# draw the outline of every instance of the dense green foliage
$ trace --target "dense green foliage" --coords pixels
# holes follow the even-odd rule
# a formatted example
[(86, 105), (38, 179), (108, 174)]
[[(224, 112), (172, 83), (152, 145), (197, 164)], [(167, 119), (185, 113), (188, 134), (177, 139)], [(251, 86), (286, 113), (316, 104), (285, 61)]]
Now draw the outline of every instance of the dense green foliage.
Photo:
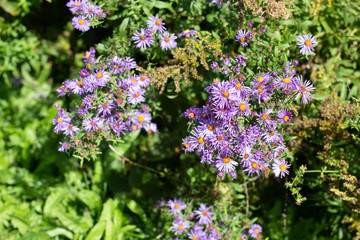
[[(227, 1), (237, 7), (231, 12), (227, 6), (220, 8), (203, 0), (185, 1), (119, 1), (98, 1), (108, 15), (104, 22), (82, 34), (71, 26), (71, 14), (62, 0), (42, 1), (28, 0), (18, 1), (0, 0), (0, 76), (2, 85), (0, 92), (0, 239), (160, 239), (172, 236), (169, 232), (170, 223), (165, 213), (155, 207), (162, 198), (171, 199), (175, 197), (204, 202), (224, 210), (221, 218), (232, 214), (233, 220), (226, 223), (239, 232), (256, 221), (262, 225), (264, 239), (360, 239), (360, 161), (360, 118), (359, 92), (360, 82), (360, 18), (360, 4), (356, 1), (300, 1), (288, 2), (277, 12), (268, 7), (274, 1)], [(207, 70), (212, 60), (221, 57), (226, 53), (242, 53), (242, 49), (234, 43), (236, 31), (242, 26), (246, 26), (252, 20), (256, 28), (265, 27), (269, 35), (250, 52), (261, 68), (277, 69), (279, 62), (300, 57), (295, 40), (297, 33), (313, 33), (320, 43), (315, 50), (316, 54), (299, 60), (298, 71), (312, 81), (317, 88), (313, 102), (305, 107), (292, 106), (299, 116), (286, 132), (287, 142), (293, 153), (288, 156), (292, 165), (290, 174), (285, 181), (267, 175), (258, 178), (239, 175), (237, 181), (226, 178), (222, 180), (201, 164), (197, 155), (182, 152), (181, 139), (187, 135), (187, 122), (178, 116), (188, 108), (205, 103), (207, 96), (203, 89), (217, 77)], [(124, 143), (112, 146), (100, 145), (102, 153), (97, 160), (80, 162), (77, 158), (57, 151), (60, 137), (55, 134), (51, 122), (56, 114), (54, 102), (71, 107), (72, 97), (58, 98), (55, 90), (64, 80), (73, 78), (82, 67), (82, 57), (85, 50), (94, 45), (99, 54), (124, 53), (135, 58), (141, 70), (151, 76), (153, 83), (151, 105), (159, 131), (157, 135), (131, 134), (123, 138)], [(154, 48), (144, 52), (136, 49), (130, 40), (133, 32), (146, 24), (147, 16), (156, 15), (162, 18), (172, 32), (180, 33), (185, 29), (195, 29), (202, 33), (203, 39), (201, 43), (182, 40), (180, 48), (170, 53)]]

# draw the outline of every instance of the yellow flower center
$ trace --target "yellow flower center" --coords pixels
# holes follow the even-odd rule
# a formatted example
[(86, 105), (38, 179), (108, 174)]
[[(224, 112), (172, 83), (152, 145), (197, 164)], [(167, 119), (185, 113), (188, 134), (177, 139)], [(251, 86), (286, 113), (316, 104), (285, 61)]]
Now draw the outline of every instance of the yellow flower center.
[(144, 41), (146, 39), (144, 35), (141, 35), (140, 39)]
[(184, 31), (185, 34), (189, 32), (191, 30), (187, 29), (185, 30)]
[(240, 42), (245, 42), (246, 41), (246, 37), (244, 36), (243, 37), (242, 36), (240, 40), (242, 41)]
[(285, 122), (288, 122), (290, 118), (288, 117), (290, 116), (285, 116), (284, 119)]
[(261, 82), (259, 83), (263, 82), (264, 79), (261, 75), (257, 80), (257, 82)]
[(259, 231), (260, 230), (256, 229), (253, 231), (257, 234)]
[(284, 77), (283, 82), (287, 84), (291, 82), (291, 79), (289, 78), (285, 78)]
[(190, 147), (188, 143), (185, 143), (184, 146), (185, 148), (189, 148)]
[(230, 94), (229, 93), (225, 91), (224, 93), (223, 91), (223, 97), (228, 98)]
[(57, 121), (57, 123), (61, 123), (63, 120), (60, 116)]
[(311, 45), (311, 41), (309, 40), (305, 40), (305, 44), (306, 46), (310, 46)]
[(159, 20), (158, 20), (154, 23), (158, 26), (161, 25), (161, 21)]
[(257, 168), (257, 163), (256, 162), (252, 162), (251, 166), (253, 167), (251, 168)]
[(104, 75), (100, 72), (99, 71), (96, 75), (97, 78), (102, 78), (103, 76)]
[(179, 230), (183, 230), (184, 229), (183, 225), (179, 225), (178, 228)]
[(132, 128), (133, 130), (137, 130), (139, 128), (135, 125), (133, 125)]
[(75, 6), (77, 7), (81, 6), (81, 5), (80, 1), (78, 4), (77, 2)]
[(165, 37), (164, 41), (167, 42), (171, 41), (170, 40), (170, 38), (169, 37)]
[(226, 157), (227, 158), (223, 158), (223, 162), (227, 164), (228, 163), (230, 162), (230, 158)]
[(242, 87), (241, 83), (237, 83), (235, 86), (236, 89), (239, 90), (242, 88)]
[(192, 113), (189, 113), (189, 117), (192, 118), (196, 117), (195, 116), (194, 113), (190, 112)]
[(240, 104), (239, 108), (242, 112), (243, 111), (246, 109), (246, 106), (243, 102), (242, 104)]
[(274, 130), (273, 132), (272, 130), (269, 134), (270, 136), (274, 136), (275, 134)]
[(82, 82), (78, 81), (77, 85), (80, 87), (83, 87), (84, 84)]
[(204, 139), (205, 138), (202, 137), (198, 138), (198, 143), (202, 144), (203, 142), (204, 144)]
[(135, 78), (133, 78), (130, 80), (134, 83), (136, 83), (137, 82)]
[(264, 92), (263, 87), (264, 89), (264, 85), (261, 85), (257, 87), (258, 93), (259, 94), (263, 94)]
[(281, 164), (280, 167), (281, 171), (285, 171), (286, 169), (286, 165), (285, 164)]
[(174, 207), (176, 209), (180, 208), (179, 207), (179, 204), (175, 204)]
[(198, 240), (200, 238), (197, 236), (193, 236), (192, 240)]
[(91, 54), (90, 52), (86, 52), (85, 58), (89, 58)]
[(144, 120), (144, 116), (140, 115), (138, 118), (139, 122), (143, 122)]
[(208, 128), (209, 131), (214, 131), (215, 128), (214, 125), (209, 125)]
[(145, 81), (146, 80), (145, 76), (141, 76), (140, 79), (141, 81)]
[(86, 22), (84, 20), (80, 19), (78, 23), (81, 25), (82, 25)]
[(268, 115), (264, 113), (261, 118), (261, 119), (265, 121), (268, 117)]
[(152, 129), (151, 131), (150, 129), (148, 132), (149, 135), (152, 135), (153, 133)]

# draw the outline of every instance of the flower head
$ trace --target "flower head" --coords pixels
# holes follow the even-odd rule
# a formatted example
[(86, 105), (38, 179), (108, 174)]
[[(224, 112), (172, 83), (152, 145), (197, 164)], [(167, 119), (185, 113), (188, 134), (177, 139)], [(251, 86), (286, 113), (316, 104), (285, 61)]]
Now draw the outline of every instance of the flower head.
[(83, 16), (79, 16), (77, 17), (73, 17), (72, 22), (72, 23), (76, 29), (78, 29), (80, 31), (84, 32), (89, 30), (91, 25), (87, 18)]
[(153, 16), (149, 16), (147, 22), (148, 28), (154, 31), (155, 32), (164, 33), (166, 30), (165, 26), (164, 28), (165, 23), (163, 23), (161, 18), (157, 18)]
[(199, 224), (203, 224), (206, 225), (211, 224), (213, 218), (211, 217), (216, 214), (212, 212), (210, 212), (210, 209), (213, 207), (206, 207), (206, 204), (201, 203), (199, 209), (194, 211), (195, 215), (198, 215), (196, 216), (199, 220)]
[(258, 224), (253, 224), (250, 228), (248, 234), (249, 232), (249, 234), (251, 237), (256, 239), (258, 236), (258, 234), (262, 232), (262, 227)]
[(176, 47), (177, 45), (177, 44), (175, 40), (178, 37), (174, 35), (176, 34), (173, 34), (170, 36), (169, 32), (164, 32), (163, 35), (159, 37), (161, 41), (160, 45), (163, 50), (169, 50)]
[(289, 171), (287, 170), (291, 165), (286, 162), (284, 158), (280, 159), (275, 159), (273, 165), (272, 164), (272, 169), (276, 177), (279, 177), (280, 175), (280, 178), (284, 177), (284, 176), (289, 174)]
[(300, 48), (300, 53), (303, 55), (313, 54), (314, 48), (318, 43), (315, 37), (312, 36), (312, 34), (308, 35), (309, 34), (302, 34), (304, 35), (300, 35), (296, 38), (298, 47)]
[(132, 39), (136, 45), (136, 48), (146, 49), (147, 47), (151, 47), (151, 46), (153, 43), (153, 37), (147, 33), (146, 29), (142, 28), (141, 29), (139, 33), (137, 30), (136, 30)]

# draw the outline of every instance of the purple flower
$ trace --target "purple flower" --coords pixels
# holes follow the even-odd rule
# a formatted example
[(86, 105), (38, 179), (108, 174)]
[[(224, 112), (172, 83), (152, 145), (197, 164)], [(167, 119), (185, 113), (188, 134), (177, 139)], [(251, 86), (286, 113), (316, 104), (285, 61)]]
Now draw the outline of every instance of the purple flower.
[(94, 75), (96, 79), (98, 85), (100, 86), (104, 86), (109, 82), (110, 78), (110, 74), (108, 72), (101, 70), (97, 70), (99, 71), (96, 71)]
[(248, 46), (248, 42), (250, 38), (250, 33), (249, 31), (245, 29), (242, 29), (238, 31), (236, 35), (236, 40), (234, 40), (240, 42), (243, 47), (244, 47)]
[(133, 111), (135, 112), (131, 112), (129, 115), (133, 117), (131, 119), (133, 123), (141, 124), (145, 125), (149, 123), (150, 123), (151, 119), (151, 114), (147, 112)]
[(188, 206), (182, 201), (180, 200), (182, 199), (176, 199), (176, 198), (173, 200), (169, 200), (167, 203), (167, 204), (170, 208), (169, 212), (173, 214), (174, 215), (180, 214), (182, 212), (180, 211), (184, 209)]
[(266, 29), (265, 28), (261, 28), (260, 31), (262, 33), (266, 33)]
[(126, 135), (125, 134), (124, 130), (127, 130), (127, 127), (125, 123), (120, 121), (118, 121), (116, 122), (112, 124), (111, 123), (111, 127), (116, 134), (118, 138), (119, 136), (120, 138), (121, 133), (122, 134)]
[(297, 100), (301, 95), (301, 103), (308, 104), (313, 99), (311, 94), (309, 93), (315, 90), (315, 88), (309, 80), (303, 80), (302, 76), (301, 76), (297, 78), (298, 80), (298, 81), (296, 85), (296, 91), (298, 92), (295, 99)]
[(127, 99), (131, 105), (132, 104), (135, 105), (145, 101), (145, 97), (142, 95), (146, 92), (139, 86), (133, 86), (135, 87), (130, 87), (127, 95)]
[(267, 109), (264, 109), (258, 116), (257, 120), (260, 125), (269, 126), (273, 125), (272, 124), (271, 118), (270, 117), (270, 113), (272, 113), (273, 112), (271, 108)]
[(102, 104), (98, 107), (97, 112), (99, 115), (102, 114), (105, 116), (111, 115), (112, 111), (115, 107), (113, 102), (106, 102)]
[(231, 172), (235, 170), (235, 166), (239, 165), (238, 164), (237, 162), (233, 160), (229, 157), (220, 157), (218, 156), (217, 158), (216, 165), (215, 165), (218, 170), (223, 172), (227, 173)]
[(159, 37), (161, 41), (160, 45), (163, 50), (171, 50), (169, 49), (174, 48), (178, 45), (177, 44), (175, 40), (178, 37), (174, 35), (176, 34), (173, 34), (170, 36), (169, 32), (164, 32), (162, 37), (161, 34)]
[(147, 24), (148, 28), (154, 31), (155, 32), (164, 33), (166, 30), (165, 26), (164, 28), (165, 23), (163, 23), (161, 18), (157, 18), (153, 16), (149, 17), (148, 16)]
[(146, 33), (146, 29), (142, 28), (141, 27), (140, 33), (136, 30), (132, 39), (136, 45), (136, 48), (146, 49), (147, 47), (151, 47), (151, 46), (153, 43), (153, 37), (149, 35)]
[(237, 63), (242, 65), (245, 66), (246, 66), (245, 60), (249, 59), (248, 58), (241, 55), (239, 55), (235, 57), (235, 59)]
[(300, 35), (296, 38), (298, 47), (300, 48), (300, 52), (303, 56), (304, 55), (312, 54), (314, 50), (314, 48), (318, 43), (316, 39), (311, 35), (313, 34), (307, 35), (309, 34), (303, 34), (305, 35)]
[(65, 5), (70, 8), (70, 10), (73, 14), (78, 12), (82, 12), (83, 10), (83, 9), (88, 1), (86, 0), (74, 0), (76, 1), (71, 0)]
[(278, 116), (278, 121), (279, 119), (280, 124), (283, 123), (290, 123), (292, 118), (292, 115), (290, 111), (286, 109), (281, 109), (283, 110), (280, 110), (277, 116)]
[(90, 70), (85, 68), (86, 69), (83, 69), (79, 72), (80, 76), (84, 78), (90, 75), (91, 73), (91, 71)]
[(138, 77), (139, 81), (139, 86), (142, 87), (148, 87), (150, 84), (150, 80), (146, 75), (142, 75)]
[(199, 209), (194, 211), (194, 212), (199, 220), (199, 224), (203, 224), (206, 225), (211, 224), (212, 218), (213, 220), (212, 216), (216, 214), (215, 213), (208, 211), (213, 207), (206, 207), (206, 204), (201, 203)]
[(61, 145), (59, 149), (57, 150), (60, 152), (67, 152), (67, 151), (71, 146), (69, 142), (62, 142), (64, 143), (60, 142), (58, 143)]
[(197, 32), (196, 30), (191, 30), (187, 29), (185, 30), (179, 34), (178, 35), (179, 38), (184, 36), (188, 37), (191, 36), (195, 36)]
[(77, 30), (84, 32), (89, 30), (91, 25), (89, 21), (88, 21), (86, 17), (82, 16), (77, 16), (79, 17), (73, 17), (72, 22), (72, 23)]
[(95, 58), (95, 49), (94, 47), (90, 47), (89, 51), (85, 51), (85, 56), (84, 54), (83, 61), (84, 63), (88, 63), (92, 61), (91, 60)]
[(66, 136), (70, 135), (71, 136), (78, 134), (78, 132), (80, 129), (78, 127), (71, 124), (70, 124), (66, 126), (65, 126), (62, 130)]
[(289, 91), (295, 90), (296, 86), (297, 78), (293, 75), (282, 75), (276, 79), (275, 84), (281, 89), (283, 89)]
[(94, 118), (90, 118), (83, 121), (83, 126), (85, 131), (90, 132), (91, 130), (95, 131), (96, 130), (103, 125), (103, 121), (102, 119), (101, 121), (99, 117), (92, 117)]
[(213, 61), (210, 66), (213, 70), (214, 69), (218, 67), (218, 63)]
[(229, 66), (231, 66), (231, 60), (229, 58), (226, 58), (223, 60), (223, 64)]
[(98, 7), (95, 5), (88, 3), (86, 4), (85, 5), (83, 11), (84, 14), (91, 19), (92, 18), (97, 15)]
[(68, 115), (63, 109), (60, 109), (58, 114), (56, 118), (53, 119), (53, 125), (56, 125), (54, 129), (55, 132), (57, 132), (61, 131), (70, 124), (71, 120), (71, 119)]
[(289, 171), (287, 170), (291, 165), (286, 162), (284, 158), (280, 159), (275, 159), (273, 165), (272, 164), (272, 169), (276, 177), (279, 177), (280, 175), (280, 178), (284, 177), (284, 176), (289, 174)]
[(189, 221), (180, 221), (178, 222), (173, 222), (171, 228), (175, 233), (176, 235), (180, 235), (184, 232), (185, 232), (189, 229), (190, 225)]
[(154, 133), (158, 132), (157, 125), (154, 123), (149, 123), (145, 125), (144, 128), (148, 133), (150, 135), (154, 134)]
[(258, 234), (262, 232), (262, 227), (258, 224), (253, 224), (250, 228), (248, 232), (251, 237), (256, 239), (258, 236)]
[(248, 27), (251, 28), (253, 27), (253, 22), (251, 21), (248, 23)]
[(121, 73), (125, 71), (125, 62), (120, 58), (116, 56), (115, 55), (111, 61), (111, 69), (112, 73), (117, 74)]

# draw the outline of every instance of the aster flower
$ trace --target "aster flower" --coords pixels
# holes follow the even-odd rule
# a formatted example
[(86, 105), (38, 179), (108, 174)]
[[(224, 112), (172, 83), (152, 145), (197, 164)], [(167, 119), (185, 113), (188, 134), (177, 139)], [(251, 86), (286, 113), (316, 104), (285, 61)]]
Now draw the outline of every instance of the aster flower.
[(300, 35), (296, 38), (298, 47), (300, 48), (300, 53), (303, 55), (313, 54), (314, 48), (318, 43), (315, 37), (312, 36), (312, 34), (308, 35), (309, 34), (302, 34), (304, 35)]
[(70, 11), (74, 14), (78, 12), (82, 12), (84, 8), (88, 1), (86, 0), (77, 0), (73, 1), (69, 1), (66, 5), (68, 8), (69, 6)]
[(85, 15), (91, 19), (92, 18), (95, 16), (96, 16), (98, 8), (97, 6), (89, 3), (88, 3), (84, 5), (83, 12)]
[(78, 132), (80, 129), (78, 127), (71, 124), (66, 125), (68, 126), (64, 126), (64, 128), (62, 130), (66, 136), (71, 135), (69, 136), (73, 136), (77, 134), (78, 134)]
[(94, 118), (89, 118), (83, 121), (83, 126), (85, 131), (90, 132), (91, 130), (95, 131), (96, 130), (103, 125), (103, 120), (102, 120), (98, 117), (92, 117)]
[(67, 152), (67, 151), (71, 146), (69, 142), (59, 142), (60, 146), (58, 150), (60, 152)]
[(237, 63), (243, 65), (245, 68), (246, 65), (245, 60), (248, 60), (248, 58), (241, 55), (237, 55), (239, 56), (235, 56), (235, 59)]
[(151, 46), (153, 43), (153, 37), (149, 35), (146, 33), (146, 29), (142, 28), (141, 27), (140, 33), (136, 30), (132, 39), (136, 45), (136, 48), (146, 49), (147, 47), (151, 47)]
[(144, 128), (148, 133), (150, 135), (154, 134), (154, 133), (158, 132), (157, 125), (154, 123), (149, 123), (145, 125)]
[(180, 235), (184, 232), (185, 232), (190, 228), (190, 224), (189, 221), (180, 221), (178, 222), (173, 222), (171, 228), (175, 233), (176, 235)]
[(268, 126), (272, 126), (273, 125), (271, 120), (270, 115), (273, 111), (270, 107), (269, 109), (264, 109), (258, 116), (257, 120), (260, 125)]
[(230, 108), (230, 104), (229, 101), (232, 100), (236, 100), (236, 93), (234, 88), (232, 88), (230, 82), (224, 81), (219, 82), (219, 83), (211, 85), (209, 89), (208, 90), (211, 94), (210, 98), (215, 108)]
[(97, 84), (100, 86), (104, 86), (109, 82), (110, 78), (110, 74), (107, 72), (103, 70), (99, 70), (95, 72), (94, 75), (97, 81)]
[(188, 234), (189, 239), (193, 239), (194, 240), (199, 239), (197, 240), (203, 239), (206, 235), (203, 231), (202, 229), (197, 229), (193, 228), (195, 229), (191, 230), (190, 231)]
[(229, 157), (220, 157), (218, 156), (217, 158), (216, 165), (215, 165), (218, 170), (223, 172), (228, 173), (234, 170), (235, 170), (235, 166), (239, 165), (238, 164), (237, 162), (233, 160)]
[(174, 215), (180, 214), (182, 212), (180, 211), (184, 209), (188, 206), (180, 199), (175, 198), (174, 200), (169, 200), (167, 203), (167, 204), (170, 208), (169, 212), (173, 214)]
[(195, 36), (197, 32), (196, 30), (191, 30), (187, 29), (185, 30), (179, 34), (178, 35), (179, 38), (184, 36), (188, 37), (191, 36)]
[(223, 60), (223, 64), (227, 66), (231, 66), (231, 62), (230, 58), (226, 58)]
[(89, 76), (91, 73), (91, 71), (90, 70), (85, 68), (86, 69), (82, 69), (79, 73), (80, 76), (84, 78)]
[(244, 47), (248, 46), (248, 42), (250, 38), (250, 33), (249, 31), (245, 29), (242, 29), (238, 31), (236, 35), (236, 40), (234, 40), (240, 42), (243, 47)]
[(145, 75), (141, 75), (138, 77), (139, 83), (139, 85), (142, 87), (148, 87), (150, 84), (150, 79)]
[(297, 79), (294, 75), (285, 75), (285, 74), (277, 78), (275, 82), (276, 86), (280, 88), (281, 89), (288, 90), (289, 92), (296, 89), (296, 85)]
[(194, 106), (184, 112), (181, 116), (186, 117), (190, 119), (196, 119), (198, 115), (198, 111), (197, 107)]
[(301, 103), (308, 104), (313, 99), (311, 94), (309, 93), (316, 89), (309, 80), (303, 80), (302, 76), (301, 76), (297, 78), (298, 80), (297, 84), (296, 85), (296, 91), (298, 92), (295, 99), (297, 100), (301, 95)]
[(151, 114), (147, 112), (135, 111), (133, 112), (132, 112), (128, 115), (132, 116), (131, 121), (135, 123), (140, 124), (146, 125), (146, 124), (150, 123), (151, 119)]
[(127, 127), (125, 123), (120, 121), (116, 121), (115, 123), (111, 124), (111, 127), (116, 134), (118, 138), (121, 134), (126, 135), (124, 131), (127, 130)]
[(166, 30), (165, 26), (164, 28), (165, 23), (163, 23), (161, 18), (157, 18), (153, 16), (149, 16), (151, 17), (148, 17), (147, 24), (148, 28), (154, 31), (155, 32), (164, 33)]
[(202, 224), (207, 225), (211, 224), (213, 218), (211, 217), (216, 214), (212, 212), (210, 212), (210, 209), (213, 207), (206, 207), (206, 204), (201, 203), (199, 209), (194, 211), (195, 215), (198, 215), (196, 216), (199, 220), (199, 224)]
[(210, 66), (213, 70), (214, 69), (218, 68), (218, 63), (213, 61)]
[(250, 162), (250, 163), (248, 167), (244, 170), (242, 171), (248, 173), (249, 176), (253, 176), (251, 175), (256, 174), (259, 176), (260, 169), (260, 165), (258, 161), (254, 159)]
[(276, 177), (279, 177), (280, 175), (280, 178), (284, 177), (284, 176), (289, 174), (289, 171), (287, 170), (291, 165), (286, 162), (284, 158), (280, 159), (275, 159), (273, 165), (272, 164), (272, 169)]
[(251, 237), (256, 239), (258, 236), (258, 234), (262, 232), (262, 227), (258, 224), (253, 224), (250, 228), (248, 232)]
[(281, 109), (283, 110), (280, 110), (277, 116), (278, 116), (278, 121), (279, 119), (280, 124), (283, 123), (290, 123), (292, 118), (292, 115), (290, 111), (286, 109)]
[(112, 102), (106, 102), (102, 104), (98, 107), (97, 112), (99, 115), (102, 114), (105, 116), (110, 115), (111, 115), (112, 111), (115, 107), (114, 103)]
[(236, 105), (237, 107), (237, 113), (240, 115), (249, 116), (251, 114), (251, 110), (249, 108), (250, 105), (249, 104), (246, 100), (240, 99)]
[(95, 57), (95, 51), (96, 51), (94, 47), (90, 47), (89, 51), (85, 51), (85, 56), (84, 54), (83, 61), (84, 63), (88, 63), (92, 61)]
[(160, 35), (159, 37), (161, 41), (160, 45), (163, 50), (169, 50), (176, 47), (177, 45), (177, 44), (175, 40), (178, 37), (174, 35), (176, 34), (173, 34), (170, 36), (169, 32), (164, 32), (162, 36)]
[(194, 143), (193, 145), (189, 136), (188, 136), (186, 137), (182, 140), (182, 144), (184, 148), (185, 153), (189, 152), (193, 152), (196, 146)]
[(143, 95), (145, 92), (146, 91), (139, 87), (141, 86), (133, 86), (135, 87), (130, 87), (127, 95), (127, 99), (129, 103), (135, 105), (145, 101), (145, 97)]
[(72, 22), (72, 23), (77, 30), (84, 32), (89, 30), (91, 25), (89, 21), (88, 21), (86, 17), (82, 16), (77, 16), (79, 17), (73, 17)]
[(53, 125), (56, 125), (54, 129), (55, 132), (57, 132), (61, 131), (69, 125), (71, 121), (71, 119), (68, 115), (63, 109), (60, 109), (60, 110), (57, 117), (53, 119)]
[(263, 135), (263, 139), (265, 140), (265, 143), (270, 144), (272, 144), (283, 140), (283, 139), (279, 133), (274, 129), (269, 129), (271, 130), (266, 130)]

